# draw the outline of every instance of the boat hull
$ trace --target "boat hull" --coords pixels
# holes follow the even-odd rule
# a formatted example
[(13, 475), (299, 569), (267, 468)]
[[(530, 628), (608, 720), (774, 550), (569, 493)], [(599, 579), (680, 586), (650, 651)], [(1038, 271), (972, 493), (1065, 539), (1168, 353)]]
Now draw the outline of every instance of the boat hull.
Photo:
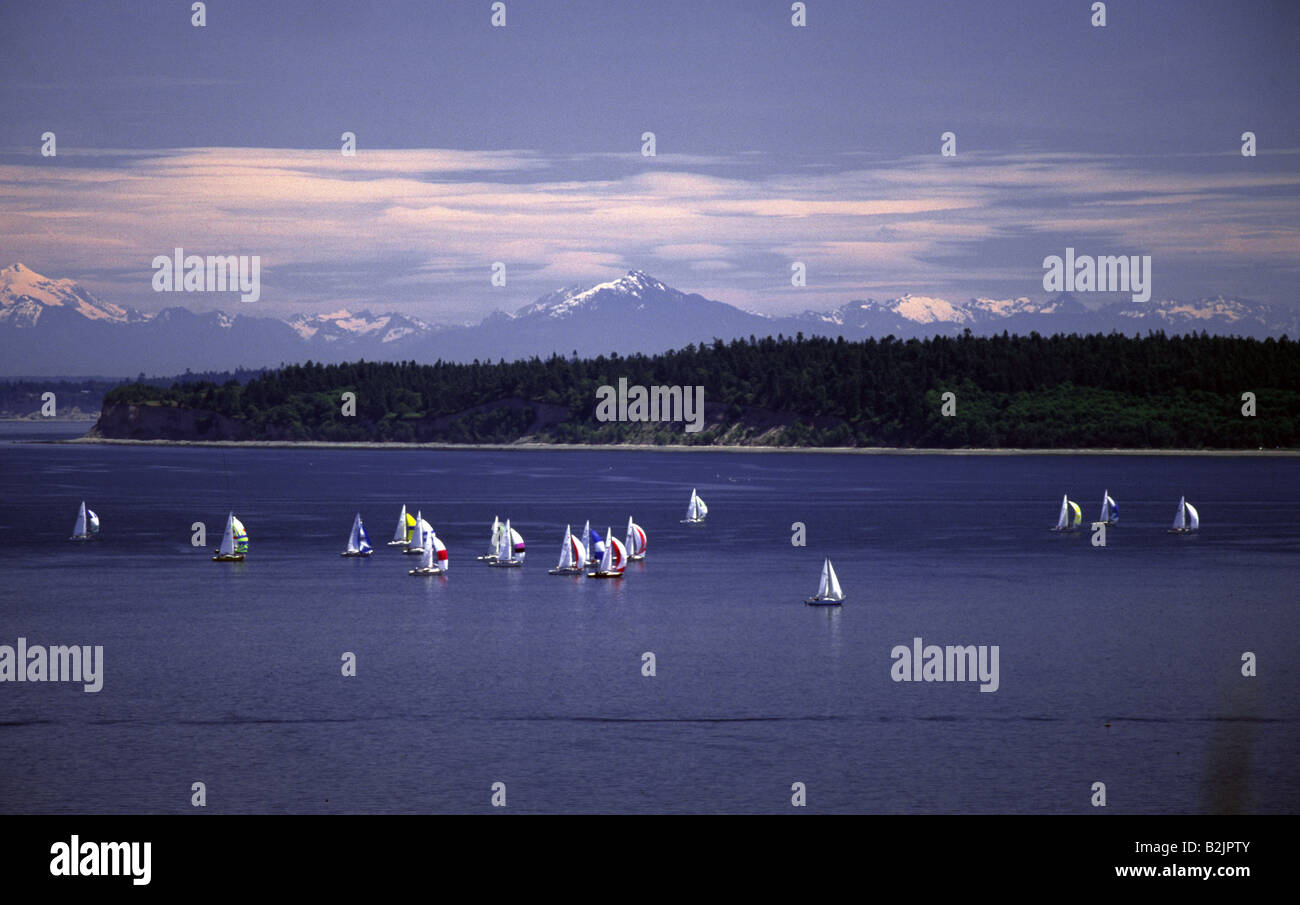
[(373, 551), (343, 551), (340, 555), (344, 557), (367, 557), (372, 555)]
[(497, 559), (490, 562), (489, 565), (501, 568), (515, 568), (520, 567), (523, 565), (522, 561), (516, 560), (501, 560)]
[(237, 553), (228, 555), (217, 554), (212, 557), (212, 561), (217, 562), (243, 562), (245, 558), (244, 554)]
[(497, 558), (496, 554), (487, 554), (485, 555), (481, 555), (475, 558), (478, 561), (491, 563), (496, 562)]
[(685, 524), (700, 524), (704, 523), (705, 519), (699, 518), (701, 519), (684, 519), (679, 522)]
[(387, 542), (387, 546), (407, 546), (409, 542), (403, 541), (394, 541), (396, 540)]
[(548, 575), (580, 575), (584, 574), (584, 570), (580, 568), (563, 569), (558, 568), (554, 569), (548, 570)]
[(409, 547), (403, 550), (403, 555), (422, 555), (424, 551), (422, 548), (409, 548)]
[(421, 568), (407, 571), (410, 576), (435, 576), (443, 574), (443, 570), (436, 567), (430, 568)]
[(1176, 535), (1192, 535), (1198, 533), (1198, 529), (1166, 529), (1168, 533)]
[(588, 578), (605, 579), (619, 579), (624, 576), (624, 572), (604, 572), (598, 571), (586, 573)]
[(844, 600), (835, 600), (823, 598), (810, 598), (805, 600), (805, 604), (811, 606), (841, 606)]
[(632, 554), (628, 556), (628, 561), (642, 561), (646, 559), (646, 554), (642, 553), (643, 554)]

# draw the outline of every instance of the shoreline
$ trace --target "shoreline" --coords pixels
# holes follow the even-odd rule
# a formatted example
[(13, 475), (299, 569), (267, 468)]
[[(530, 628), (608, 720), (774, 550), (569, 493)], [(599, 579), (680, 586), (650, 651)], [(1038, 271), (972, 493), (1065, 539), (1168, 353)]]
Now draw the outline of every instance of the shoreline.
[(720, 452), (857, 455), (955, 455), (988, 456), (1045, 455), (1250, 457), (1300, 457), (1300, 449), (1150, 449), (1082, 448), (1048, 449), (1022, 448), (988, 448), (823, 447), (730, 446), (724, 445), (584, 444), (516, 443), (512, 444), (472, 444), (294, 441), (226, 441), (142, 440), (82, 437), (69, 439), (20, 441), (65, 445), (168, 446), (272, 449), (430, 451), (551, 451)]

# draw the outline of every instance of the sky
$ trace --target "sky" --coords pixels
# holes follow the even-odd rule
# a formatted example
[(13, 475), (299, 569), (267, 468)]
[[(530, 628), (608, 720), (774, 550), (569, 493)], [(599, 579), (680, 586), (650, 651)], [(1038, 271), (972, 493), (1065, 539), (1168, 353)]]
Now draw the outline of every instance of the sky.
[[(829, 309), (852, 299), (926, 295), (948, 298), (1043, 296), (1043, 259), (1073, 246), (1077, 254), (1152, 255), (1153, 299), (1226, 296), (1297, 306), (1300, 259), (1300, 3), (1252, 1), (1107, 2), (1105, 27), (1093, 27), (1093, 0), (806, 0), (806, 27), (794, 27), (789, 0), (504, 0), (506, 27), (492, 27), (492, 0), (404, 2), (209, 1), (204, 27), (194, 27), (190, 2), (0, 2), (0, 266), (20, 262), (47, 276), (77, 279), (105, 300), (150, 311), (177, 304), (178, 295), (153, 293), (151, 263), (156, 254), (259, 255), (262, 267), (259, 315), (397, 310), (433, 321), (474, 322), (496, 309), (512, 310), (562, 286), (590, 285), (638, 268), (675, 287), (767, 314)], [(254, 313), (228, 293), (180, 295), (189, 307)], [(356, 133), (356, 156), (342, 155), (342, 132)], [(956, 156), (940, 154), (944, 132), (955, 133)], [(792, 263), (806, 266), (806, 286), (791, 285)], [(1256, 156), (1241, 154), (1245, 131), (1256, 134)], [(41, 155), (44, 133), (54, 132), (56, 156)], [(656, 156), (643, 155), (643, 132), (654, 132)], [(505, 264), (505, 286), (492, 285), (493, 263)]]

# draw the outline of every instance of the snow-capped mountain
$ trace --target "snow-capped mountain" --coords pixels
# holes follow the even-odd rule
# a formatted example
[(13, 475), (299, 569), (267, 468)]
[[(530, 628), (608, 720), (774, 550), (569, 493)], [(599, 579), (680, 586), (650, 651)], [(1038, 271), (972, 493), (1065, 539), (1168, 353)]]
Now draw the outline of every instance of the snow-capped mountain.
[(583, 356), (650, 353), (740, 337), (806, 334), (860, 339), (872, 336), (907, 338), (941, 335), (1012, 333), (1192, 331), (1259, 337), (1300, 335), (1296, 309), (1222, 297), (1197, 301), (1124, 302), (1092, 310), (1067, 293), (1040, 300), (979, 298), (956, 302), (934, 296), (906, 294), (895, 299), (854, 301), (829, 311), (808, 311), (796, 316), (767, 317), (675, 289), (638, 270), (596, 285), (561, 288), (509, 313), (496, 311), (474, 326), (431, 325), (405, 314), (342, 310), (320, 315), (297, 314), (287, 320), (174, 307), (149, 315), (101, 301), (71, 280), (47, 278), (20, 264), (0, 269), (0, 373), (11, 375), (125, 375), (267, 367), (310, 359), (323, 362), (354, 360), (489, 361), (577, 353)]
[(20, 262), (0, 269), (0, 323), (20, 327), (31, 327), (38, 323), (42, 315), (50, 309), (68, 309), (89, 320), (111, 323), (127, 323), (141, 320), (145, 317), (139, 312), (101, 301), (71, 279), (50, 279), (31, 270)]
[(367, 310), (354, 313), (344, 309), (332, 313), (320, 315), (299, 314), (290, 318), (287, 323), (302, 339), (328, 343), (345, 342), (362, 336), (383, 343), (391, 343), (412, 335), (428, 332), (435, 328), (415, 318), (395, 313), (376, 315)]

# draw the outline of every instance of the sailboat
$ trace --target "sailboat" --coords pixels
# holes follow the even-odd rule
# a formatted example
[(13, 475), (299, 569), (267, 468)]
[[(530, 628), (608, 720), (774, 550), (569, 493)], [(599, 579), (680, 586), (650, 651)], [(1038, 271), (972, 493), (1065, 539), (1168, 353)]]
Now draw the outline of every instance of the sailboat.
[(1082, 511), (1078, 504), (1068, 499), (1068, 495), (1064, 495), (1057, 524), (1052, 530), (1059, 532), (1073, 532), (1078, 530), (1082, 520)]
[(694, 488), (693, 488), (690, 501), (688, 507), (687, 517), (681, 522), (692, 524), (702, 523), (707, 515), (708, 508), (704, 501), (699, 497)]
[(1199, 514), (1193, 505), (1185, 500), (1185, 497), (1180, 497), (1178, 508), (1170, 533), (1181, 534), (1190, 534), (1199, 530)]
[(74, 528), (74, 532), (71, 539), (81, 541), (94, 539), (98, 535), (100, 524), (98, 516), (92, 511), (87, 508), (84, 501), (82, 501), (77, 519)]
[(423, 537), (420, 531), (420, 525), (428, 525), (428, 523), (422, 520), (422, 513), (418, 510), (413, 524), (411, 538), (403, 552), (404, 555), (422, 555), (424, 551), (422, 545), (423, 541)]
[(629, 515), (626, 537), (624, 544), (628, 552), (628, 561), (637, 561), (644, 560), (646, 555), (647, 541), (646, 535), (641, 526), (635, 524)]
[(587, 577), (592, 578), (614, 579), (623, 577), (627, 559), (626, 549), (622, 543), (612, 536), (612, 531), (607, 527), (607, 542), (599, 565), (595, 571), (587, 573)]
[(420, 540), (420, 547), (422, 551), (420, 565), (415, 569), (409, 570), (408, 574), (415, 576), (430, 576), (444, 574), (449, 569), (449, 558), (445, 547), (427, 521), (420, 519), (417, 524)]
[(497, 548), (499, 541), (499, 537), (502, 527), (498, 518), (494, 516), (491, 532), (490, 548), (488, 553), (477, 557), (477, 560), (491, 563), (497, 559)]
[(1099, 518), (1097, 522), (1108, 525), (1114, 525), (1118, 523), (1119, 519), (1117, 502), (1109, 495), (1108, 489), (1103, 493), (1103, 501)]
[(509, 518), (499, 532), (495, 558), (490, 561), (490, 565), (498, 567), (517, 567), (522, 566), (524, 557), (524, 545), (522, 537), (515, 531), (511, 527)]
[(415, 520), (407, 511), (405, 505), (403, 505), (393, 539), (388, 542), (388, 546), (406, 546), (409, 542), (416, 524)]
[(372, 555), (373, 550), (358, 512), (355, 517), (347, 545), (347, 549), (340, 555), (347, 557), (363, 557)]
[(584, 564), (586, 560), (586, 550), (582, 543), (571, 533), (571, 526), (566, 524), (566, 531), (557, 567), (547, 571), (551, 575), (582, 575), (584, 571)]
[(583, 536), (587, 551), (587, 559), (585, 565), (594, 567), (599, 563), (605, 551), (606, 543), (596, 531), (590, 528), (589, 520), (585, 523)]
[(228, 517), (220, 549), (212, 558), (214, 562), (240, 562), (244, 560), (248, 547), (248, 535), (243, 525), (231, 512)]
[(820, 606), (840, 606), (845, 598), (831, 561), (827, 558), (824, 562), (817, 595), (804, 601), (809, 605)]

